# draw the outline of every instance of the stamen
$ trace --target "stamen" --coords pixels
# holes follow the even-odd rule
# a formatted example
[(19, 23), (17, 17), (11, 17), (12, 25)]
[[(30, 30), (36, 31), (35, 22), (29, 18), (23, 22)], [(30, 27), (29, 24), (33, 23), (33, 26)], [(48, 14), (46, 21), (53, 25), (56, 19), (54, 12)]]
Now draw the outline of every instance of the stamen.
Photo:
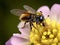
[(30, 33), (30, 42), (33, 43), (35, 44), (33, 45), (59, 45), (60, 43), (60, 24), (59, 24), (55, 21), (54, 20), (52, 21), (48, 18), (50, 17), (46, 18), (44, 21), (45, 25), (44, 27), (40, 22), (40, 24), (36, 24), (36, 22), (33, 23), (33, 25), (37, 28), (36, 30), (33, 26), (32, 28), (32, 31)]

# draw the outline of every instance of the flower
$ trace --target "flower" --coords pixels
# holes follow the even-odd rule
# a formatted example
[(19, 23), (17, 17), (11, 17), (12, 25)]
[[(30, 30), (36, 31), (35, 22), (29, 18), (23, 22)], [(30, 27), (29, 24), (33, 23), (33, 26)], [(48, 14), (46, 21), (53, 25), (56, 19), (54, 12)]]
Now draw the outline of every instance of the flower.
[[(37, 11), (38, 12), (42, 11), (43, 14), (45, 18), (45, 21), (44, 19), (45, 26), (44, 26), (41, 24), (36, 24), (36, 22), (32, 24), (36, 27), (37, 27), (37, 29), (33, 27), (32, 26), (32, 31), (30, 33), (30, 42), (34, 44), (35, 45), (60, 45), (60, 12), (59, 14), (60, 10), (60, 4), (54, 4), (51, 9), (51, 10), (47, 7), (49, 6), (44, 6), (40, 7)], [(48, 15), (49, 15), (49, 16), (48, 17)]]
[[(19, 34), (17, 33), (17, 34), (13, 34), (13, 36), (10, 38), (11, 39), (6, 42), (6, 45), (60, 45), (60, 4), (54, 4), (52, 7), (51, 10), (48, 8), (48, 6), (43, 6), (38, 9), (37, 12), (39, 12), (42, 11), (43, 16), (45, 17), (44, 23), (45, 23), (45, 26), (43, 26), (42, 24), (36, 24), (36, 22), (33, 23), (34, 26), (36, 27), (36, 28), (32, 27), (32, 30), (30, 29), (30, 26), (29, 23), (26, 24), (24, 28), (21, 28), (24, 25), (25, 22), (20, 22), (20, 24), (18, 25), (19, 30), (21, 32), (21, 34)], [(49, 15), (49, 18), (48, 15)], [(36, 29), (36, 28), (38, 28)]]
[(30, 24), (28, 23), (27, 22), (24, 28), (21, 27), (23, 27), (25, 22), (23, 21), (19, 23), (18, 26), (19, 30), (21, 33), (22, 34), (16, 33), (14, 33), (12, 37), (4, 44), (7, 45), (28, 45), (29, 44), (29, 40), (30, 30)]

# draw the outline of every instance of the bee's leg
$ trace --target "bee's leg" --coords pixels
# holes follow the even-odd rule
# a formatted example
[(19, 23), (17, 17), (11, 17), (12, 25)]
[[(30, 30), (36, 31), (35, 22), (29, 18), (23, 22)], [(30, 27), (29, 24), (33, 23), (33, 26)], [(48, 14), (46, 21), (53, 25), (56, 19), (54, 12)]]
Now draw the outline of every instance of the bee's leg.
[(38, 30), (33, 24), (32, 22), (32, 26), (36, 29)]
[(33, 24), (32, 20), (31, 22), (30, 20), (30, 26), (31, 30), (33, 25), (34, 28)]
[(30, 22), (30, 29), (32, 29), (32, 22)]
[(45, 23), (42, 23), (43, 26), (45, 26)]

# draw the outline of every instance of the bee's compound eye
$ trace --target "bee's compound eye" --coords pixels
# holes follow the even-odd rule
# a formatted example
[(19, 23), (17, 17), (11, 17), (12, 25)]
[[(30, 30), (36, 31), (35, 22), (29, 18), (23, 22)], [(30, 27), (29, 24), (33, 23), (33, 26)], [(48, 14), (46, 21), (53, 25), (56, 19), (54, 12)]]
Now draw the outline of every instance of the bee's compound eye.
[(43, 16), (40, 16), (39, 20), (40, 18), (40, 22), (41, 22), (45, 19), (44, 18)]
[(43, 18), (41, 15), (40, 19), (42, 20)]

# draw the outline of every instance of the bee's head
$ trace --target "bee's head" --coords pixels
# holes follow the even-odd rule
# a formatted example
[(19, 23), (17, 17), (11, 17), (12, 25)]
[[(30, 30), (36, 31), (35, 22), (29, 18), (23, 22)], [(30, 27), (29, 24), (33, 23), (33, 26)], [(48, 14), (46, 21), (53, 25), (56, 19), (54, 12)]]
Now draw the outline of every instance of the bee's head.
[(36, 12), (36, 15), (42, 15), (42, 11), (38, 12)]

